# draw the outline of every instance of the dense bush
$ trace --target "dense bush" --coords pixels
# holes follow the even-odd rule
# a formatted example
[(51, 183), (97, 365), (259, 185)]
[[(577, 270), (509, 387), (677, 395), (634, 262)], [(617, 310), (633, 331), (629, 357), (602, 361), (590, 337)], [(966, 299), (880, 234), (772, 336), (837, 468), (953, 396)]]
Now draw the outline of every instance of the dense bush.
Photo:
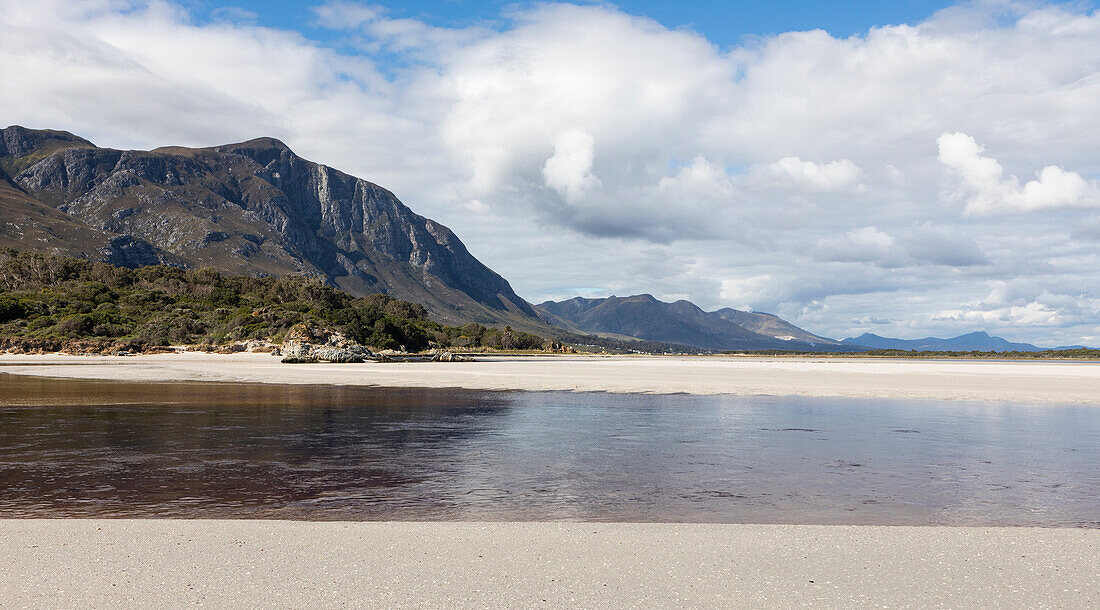
[(35, 349), (52, 349), (66, 341), (85, 340), (102, 347), (124, 345), (137, 349), (175, 344), (212, 345), (255, 339), (280, 341), (289, 328), (303, 321), (334, 329), (365, 345), (379, 349), (423, 350), (435, 344), (441, 347), (487, 347), (497, 349), (539, 349), (546, 343), (542, 338), (507, 328), (502, 330), (471, 324), (459, 328), (445, 327), (430, 320), (423, 306), (379, 294), (359, 299), (314, 278), (298, 275), (270, 279), (224, 275), (215, 270), (152, 266), (130, 269), (68, 257), (0, 250), (0, 350), (17, 345), (41, 346)]

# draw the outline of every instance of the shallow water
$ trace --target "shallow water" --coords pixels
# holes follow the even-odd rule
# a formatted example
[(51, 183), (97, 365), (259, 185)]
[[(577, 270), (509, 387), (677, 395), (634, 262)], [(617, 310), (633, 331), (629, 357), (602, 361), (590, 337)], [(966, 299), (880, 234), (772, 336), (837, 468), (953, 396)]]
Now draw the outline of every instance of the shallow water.
[(32, 378), (0, 374), (0, 517), (210, 517), (377, 520), (544, 520), (926, 525), (1024, 525), (1100, 527), (1100, 411), (1099, 407), (903, 400), (473, 391), (195, 383), (133, 383)]

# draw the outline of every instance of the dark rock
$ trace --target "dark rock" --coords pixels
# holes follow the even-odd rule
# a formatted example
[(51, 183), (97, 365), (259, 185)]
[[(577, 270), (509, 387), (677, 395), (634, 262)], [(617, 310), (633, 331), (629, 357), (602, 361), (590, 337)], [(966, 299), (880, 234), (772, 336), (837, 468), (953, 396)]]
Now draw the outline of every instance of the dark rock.
[(113, 265), (133, 268), (150, 265), (169, 264), (171, 259), (155, 247), (143, 240), (135, 238), (130, 235), (123, 235), (110, 240), (107, 247), (101, 250), (102, 260)]

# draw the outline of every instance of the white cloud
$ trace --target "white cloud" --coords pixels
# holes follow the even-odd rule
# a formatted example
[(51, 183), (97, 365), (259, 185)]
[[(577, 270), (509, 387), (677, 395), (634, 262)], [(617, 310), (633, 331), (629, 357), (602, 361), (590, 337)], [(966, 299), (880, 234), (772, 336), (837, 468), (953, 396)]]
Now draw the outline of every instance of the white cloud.
[[(1100, 247), (1094, 206), (1100, 165), (1095, 136), (1100, 130), (1100, 14), (1071, 5), (965, 3), (913, 25), (883, 26), (843, 39), (818, 31), (782, 33), (723, 49), (693, 31), (671, 29), (606, 5), (542, 3), (512, 7), (490, 26), (443, 29), (370, 3), (326, 3), (317, 10), (315, 24), (344, 39), (322, 43), (309, 40), (310, 31), (281, 31), (230, 18), (202, 24), (177, 3), (134, 0), (0, 0), (0, 115), (12, 123), (71, 130), (106, 146), (212, 145), (271, 134), (303, 155), (387, 186), (418, 212), (450, 225), (476, 254), (533, 300), (601, 287), (623, 294), (686, 295), (706, 307), (737, 305), (778, 312), (827, 335), (857, 330), (850, 320), (897, 320), (880, 331), (923, 334), (975, 329), (984, 317), (933, 320), (937, 312), (968, 310), (994, 281), (1026, 293), (1016, 301), (977, 310), (998, 312), (990, 320), (1034, 320), (1035, 326), (1008, 326), (1022, 340), (1100, 336), (1090, 304), (1100, 283)], [(1026, 314), (1031, 302), (1057, 313), (1053, 327), (1040, 324), (1044, 309)], [(964, 134), (980, 134), (991, 155)]]
[(491, 208), (480, 200), (472, 199), (464, 204), (464, 208), (473, 213), (483, 215), (491, 213)]
[(933, 320), (968, 323), (984, 326), (994, 325), (998, 326), (1013, 325), (1036, 326), (1056, 326), (1060, 321), (1060, 316), (1057, 311), (1037, 302), (1032, 302), (1022, 306), (1014, 306), (995, 309), (970, 309), (948, 310), (933, 316)]
[(840, 192), (858, 190), (863, 173), (858, 166), (848, 159), (842, 159), (825, 163), (818, 163), (811, 161), (803, 161), (797, 157), (785, 157), (777, 162), (757, 167), (750, 177), (760, 185), (784, 189), (814, 192)]
[(899, 231), (901, 237), (897, 239), (873, 226), (854, 229), (840, 237), (820, 239), (814, 250), (815, 259), (828, 262), (858, 262), (869, 263), (888, 268), (893, 268), (911, 265), (931, 264), (958, 267), (986, 264), (988, 260), (981, 249), (973, 240), (944, 228), (925, 223), (915, 227)]
[(255, 23), (258, 19), (258, 14), (240, 7), (232, 6), (214, 8), (211, 12), (211, 17), (216, 20), (228, 22), (249, 23)]
[(1066, 207), (1091, 207), (1100, 205), (1100, 187), (1094, 182), (1089, 182), (1075, 172), (1068, 172), (1057, 166), (1047, 166), (1038, 171), (1038, 179), (1029, 181), (1021, 188), (1018, 177), (1012, 175), (1005, 178), (1003, 168), (996, 160), (980, 155), (985, 149), (971, 137), (962, 133), (943, 133), (937, 140), (940, 161), (958, 172), (968, 192), (966, 212), (977, 215), (1004, 212), (1027, 212), (1044, 209)]
[(381, 18), (385, 12), (384, 7), (346, 1), (329, 1), (313, 9), (316, 16), (318, 25), (332, 29), (356, 29)]
[(896, 267), (904, 264), (906, 256), (903, 250), (897, 246), (893, 237), (873, 226), (869, 226), (850, 231), (841, 237), (833, 238), (825, 238), (818, 241), (815, 251), (815, 257), (819, 260), (830, 262), (867, 262), (886, 267)]
[(592, 172), (594, 153), (594, 140), (591, 135), (581, 129), (569, 129), (558, 135), (554, 144), (554, 153), (543, 165), (542, 172), (547, 185), (557, 191), (570, 202), (576, 200), (588, 192), (599, 187), (600, 181)]

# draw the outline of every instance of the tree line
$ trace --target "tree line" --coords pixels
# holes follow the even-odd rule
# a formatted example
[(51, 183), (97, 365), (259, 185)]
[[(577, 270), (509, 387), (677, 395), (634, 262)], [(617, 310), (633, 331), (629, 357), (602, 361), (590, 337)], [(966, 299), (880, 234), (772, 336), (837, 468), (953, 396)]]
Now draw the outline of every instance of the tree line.
[(188, 269), (159, 265), (132, 269), (72, 257), (0, 249), (0, 349), (52, 351), (76, 348), (86, 352), (143, 351), (174, 345), (218, 346), (255, 339), (279, 343), (290, 327), (305, 322), (338, 331), (353, 340), (377, 350), (394, 349), (415, 352), (433, 347), (526, 350), (543, 348), (547, 340), (528, 333), (473, 324), (453, 328), (431, 321), (423, 306), (381, 294), (357, 297), (303, 274), (275, 278), (228, 275), (213, 269)]

